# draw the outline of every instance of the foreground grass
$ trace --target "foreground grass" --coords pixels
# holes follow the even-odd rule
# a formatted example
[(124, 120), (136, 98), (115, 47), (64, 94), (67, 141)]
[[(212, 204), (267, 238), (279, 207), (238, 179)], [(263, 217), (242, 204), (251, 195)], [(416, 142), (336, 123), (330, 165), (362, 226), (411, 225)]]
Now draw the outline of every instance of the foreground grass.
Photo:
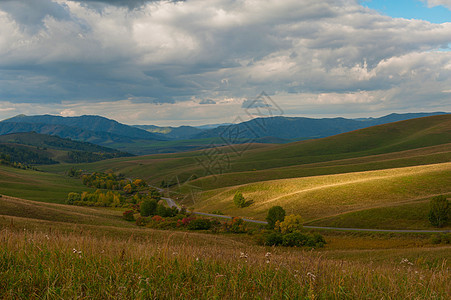
[[(314, 252), (297, 249), (278, 249), (253, 246), (229, 240), (226, 244), (223, 237), (194, 239), (179, 234), (162, 236), (134, 237), (125, 238), (61, 232), (57, 230), (40, 232), (25, 230), (12, 226), (4, 226), (0, 232), (0, 299), (27, 299), (31, 298), (140, 299), (156, 298), (237, 299), (379, 299), (383, 298), (400, 299), (449, 299), (449, 248), (408, 249), (395, 254), (388, 250), (368, 251)], [(382, 256), (388, 259), (378, 261), (373, 258)], [(266, 258), (267, 251), (271, 252), (270, 258)]]

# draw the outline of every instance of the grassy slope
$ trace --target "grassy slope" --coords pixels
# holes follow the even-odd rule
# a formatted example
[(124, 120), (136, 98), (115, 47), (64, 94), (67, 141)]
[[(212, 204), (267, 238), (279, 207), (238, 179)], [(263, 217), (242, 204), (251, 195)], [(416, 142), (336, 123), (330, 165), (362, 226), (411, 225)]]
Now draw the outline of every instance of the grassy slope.
[(93, 191), (93, 190), (83, 185), (79, 179), (71, 178), (55, 174), (48, 173), (29, 170), (23, 170), (4, 166), (0, 166), (0, 194), (46, 202), (59, 203), (64, 203), (69, 192)]
[[(252, 217), (264, 220), (267, 211), (271, 206), (280, 205), (286, 209), (288, 214), (294, 213), (301, 214), (307, 221), (352, 211), (384, 206), (424, 198), (434, 194), (451, 193), (451, 162), (431, 165), (342, 174), (267, 181), (235, 186), (207, 191), (203, 192), (195, 201), (194, 208), (201, 211), (220, 210), (226, 214)], [(233, 204), (233, 196), (237, 190), (242, 192), (246, 199), (254, 203), (248, 207), (244, 208), (236, 208)]]
[[(384, 207), (360, 210), (348, 213), (340, 214), (336, 216), (325, 218), (314, 221), (308, 222), (308, 225), (339, 227), (375, 228), (386, 229), (394, 229), (398, 228), (409, 229), (430, 229), (431, 226), (428, 220), (429, 204), (431, 198), (428, 198), (401, 204), (393, 205), (388, 205)], [(450, 224), (447, 228), (451, 228)]]
[(40, 220), (51, 221), (57, 223), (61, 222), (65, 223), (82, 224), (88, 224), (98, 226), (132, 227), (133, 225), (123, 220), (121, 211), (73, 206), (58, 204), (33, 201), (7, 196), (3, 195), (0, 199), (0, 214), (10, 216), (35, 220)]
[[(210, 151), (205, 150), (185, 153), (153, 155), (131, 158), (123, 158), (81, 165), (81, 168), (91, 170), (102, 170), (113, 169), (124, 173), (130, 177), (142, 177), (151, 182), (158, 184), (162, 179), (169, 180), (178, 178), (182, 183), (194, 175), (199, 178), (194, 184), (204, 189), (209, 189), (265, 180), (341, 173), (446, 162), (451, 160), (451, 115), (443, 115), (410, 120), (377, 126), (322, 139), (299, 142), (281, 145), (242, 145), (218, 148)], [(209, 176), (202, 164), (213, 167), (215, 162), (220, 162), (221, 166), (215, 171), (226, 173), (219, 177)], [(42, 169), (54, 172), (65, 172), (71, 165), (47, 166)], [(209, 160), (214, 160), (212, 165)]]

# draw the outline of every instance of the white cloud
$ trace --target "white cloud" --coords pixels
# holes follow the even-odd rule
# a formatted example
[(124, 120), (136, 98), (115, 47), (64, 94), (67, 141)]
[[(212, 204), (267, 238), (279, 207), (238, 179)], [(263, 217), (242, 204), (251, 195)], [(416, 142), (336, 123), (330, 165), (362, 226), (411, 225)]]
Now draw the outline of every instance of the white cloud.
[(445, 7), (446, 7), (451, 10), (451, 0), (422, 0), (428, 4), (428, 7), (432, 7), (441, 5)]
[[(393, 19), (361, 6), (355, 0), (323, 1), (310, 0), (264, 1), (201, 0), (136, 2), (129, 7), (122, 1), (116, 6), (95, 2), (58, 0), (0, 1), (0, 101), (18, 104), (28, 102), (51, 109), (50, 103), (59, 104), (58, 113), (93, 113), (104, 114), (101, 103), (109, 103), (110, 113), (128, 123), (134, 119), (144, 121), (158, 107), (159, 114), (167, 120), (186, 115), (186, 119), (195, 120), (194, 111), (201, 119), (205, 113), (219, 117), (220, 113), (237, 114), (243, 101), (257, 95), (262, 91), (288, 101), (284, 95), (292, 95), (300, 107), (304, 105), (301, 99), (309, 99), (309, 111), (324, 111), (324, 104), (333, 107), (337, 114), (346, 114), (348, 105), (359, 104), (353, 107), (362, 111), (409, 108), (413, 110), (443, 107), (450, 93), (444, 93), (451, 85), (451, 52), (436, 49), (448, 49), (451, 23), (437, 24), (416, 20)], [(215, 105), (201, 105), (190, 100), (197, 99), (210, 99), (218, 104), (232, 103), (237, 112)], [(428, 1), (429, 5), (450, 5), (449, 1)], [(289, 106), (292, 113), (300, 113), (292, 102), (279, 104)], [(83, 103), (74, 108), (67, 103)], [(177, 103), (156, 106), (152, 103)], [(38, 2), (43, 4), (39, 10), (35, 9)], [(193, 113), (184, 112), (188, 107)], [(125, 110), (127, 114), (118, 113)]]

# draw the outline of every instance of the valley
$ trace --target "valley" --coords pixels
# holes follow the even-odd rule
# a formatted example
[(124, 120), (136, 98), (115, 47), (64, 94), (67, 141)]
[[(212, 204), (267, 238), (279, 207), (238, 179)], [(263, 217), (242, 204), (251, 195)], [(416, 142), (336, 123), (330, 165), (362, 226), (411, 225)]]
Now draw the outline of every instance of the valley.
[[(72, 140), (53, 141), (53, 136), (34, 134), (2, 135), (0, 141), (12, 146), (27, 147), (55, 160), (53, 164), (29, 164), (30, 168), (19, 168), (5, 162), (0, 168), (0, 219), (1, 233), (0, 264), (9, 274), (0, 278), (9, 293), (0, 296), (24, 298), (31, 293), (38, 298), (70, 297), (74, 290), (82, 290), (87, 298), (99, 298), (106, 290), (111, 297), (140, 298), (208, 297), (229, 298), (247, 298), (249, 291), (264, 298), (283, 298), (287, 295), (302, 298), (382, 298), (388, 293), (395, 298), (447, 298), (449, 291), (446, 287), (450, 277), (450, 221), (438, 229), (428, 219), (431, 199), (438, 196), (451, 197), (451, 115), (437, 115), (374, 126), (327, 137), (281, 144), (272, 144), (251, 142), (211, 147), (194, 151), (138, 156), (90, 144), (69, 144)], [(271, 208), (281, 206), (288, 215), (302, 216), (301, 231), (292, 232), (308, 238), (321, 236), (326, 243), (290, 247), (286, 244), (268, 244), (269, 235), (280, 234), (263, 224), (253, 223), (242, 224), (239, 230), (233, 229), (233, 224), (242, 218), (266, 222)], [(161, 217), (155, 213), (144, 216), (144, 202), (155, 201), (160, 206), (167, 206), (165, 198), (169, 198), (189, 211)], [(81, 199), (109, 192), (105, 181), (109, 178), (122, 200), (114, 205)], [(76, 149), (91, 153), (105, 153), (101, 160), (75, 163), (66, 160), (66, 154)], [(207, 219), (211, 229), (194, 229), (184, 223)], [(244, 206), (237, 206), (234, 199), (238, 192), (245, 198)], [(68, 194), (79, 195), (81, 202), (68, 203)], [(366, 231), (333, 230), (326, 227), (370, 229)], [(141, 181), (150, 184), (140, 188), (131, 183)], [(150, 195), (149, 189), (160, 190), (161, 196)], [(189, 213), (190, 211), (213, 214), (209, 217)], [(92, 282), (86, 274), (94, 274), (100, 279)], [(124, 219), (126, 212), (131, 212), (133, 222)], [(173, 289), (161, 289), (162, 284), (170, 284)], [(85, 183), (91, 174), (98, 174), (90, 179), (92, 186)], [(117, 185), (113, 175), (125, 182)], [(222, 219), (221, 216), (232, 216), (233, 220)], [(104, 183), (95, 178), (106, 178)]]

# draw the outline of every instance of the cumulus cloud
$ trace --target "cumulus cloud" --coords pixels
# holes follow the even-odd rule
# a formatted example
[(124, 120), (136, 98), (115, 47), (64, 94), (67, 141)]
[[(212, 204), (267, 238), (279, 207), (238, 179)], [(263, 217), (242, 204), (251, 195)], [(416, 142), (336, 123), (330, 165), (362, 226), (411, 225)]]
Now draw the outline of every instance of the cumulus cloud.
[[(394, 19), (360, 6), (356, 0), (331, 0), (241, 1), (223, 0), (205, 1), (197, 0), (175, 1), (93, 1), (44, 0), (0, 1), (0, 101), (7, 103), (58, 103), (79, 101), (92, 104), (91, 109), (96, 109), (101, 102), (122, 110), (125, 98), (130, 105), (174, 103), (173, 107), (189, 101), (192, 105), (220, 103), (229, 98), (245, 107), (242, 98), (251, 99), (264, 90), (275, 99), (279, 97), (289, 102), (278, 104), (288, 113), (302, 113), (297, 107), (309, 106), (309, 110), (325, 111), (324, 106), (329, 104), (338, 114), (347, 112), (350, 104), (356, 102), (360, 110), (405, 109), (409, 107), (424, 110), (445, 105), (449, 98), (447, 91), (451, 85), (451, 53), (449, 49), (451, 23), (435, 24), (419, 20)], [(429, 5), (450, 5), (449, 1), (428, 1)], [(217, 106), (202, 105), (204, 112)], [(192, 102), (193, 97), (202, 101)], [(62, 106), (58, 113), (66, 110)]]
[(425, 1), (428, 5), (428, 7), (432, 7), (441, 5), (445, 7), (446, 7), (451, 10), (451, 0), (423, 0), (424, 3)]

